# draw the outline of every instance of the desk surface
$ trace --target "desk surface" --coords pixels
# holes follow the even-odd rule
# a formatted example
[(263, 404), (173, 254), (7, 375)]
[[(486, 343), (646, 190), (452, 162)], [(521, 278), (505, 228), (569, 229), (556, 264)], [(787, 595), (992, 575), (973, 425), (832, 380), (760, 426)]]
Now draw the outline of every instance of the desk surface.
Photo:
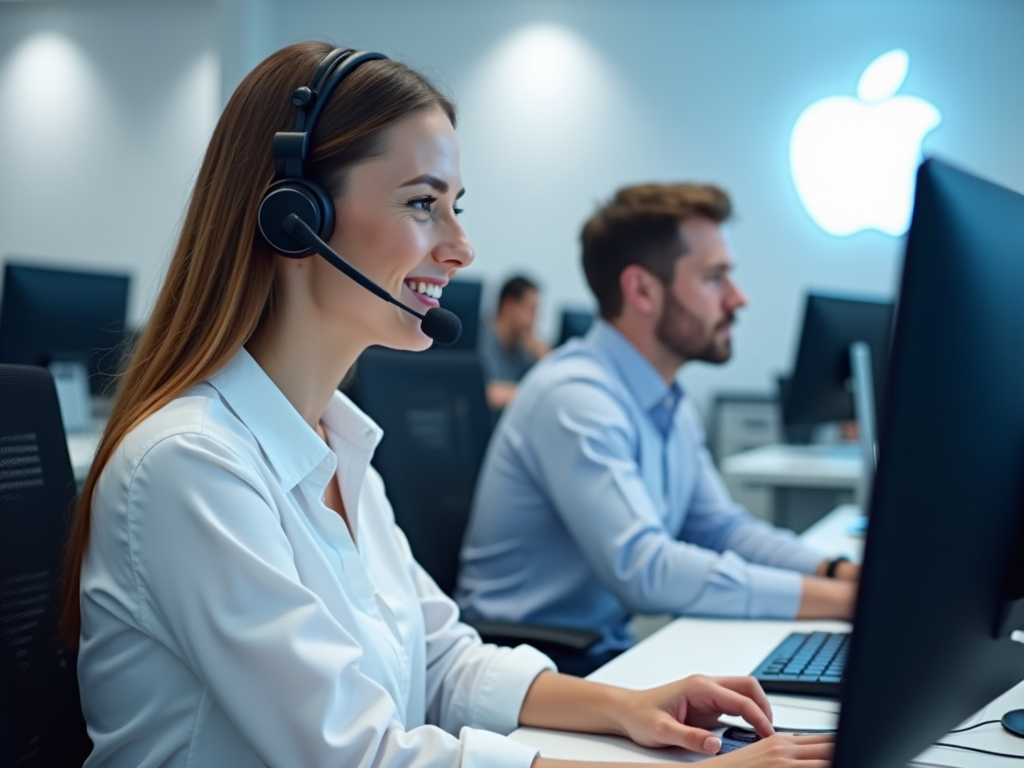
[(817, 488), (845, 488), (856, 489), (863, 475), (863, 462), (857, 444), (844, 445), (767, 445), (727, 457), (722, 462), (722, 473), (731, 479), (741, 482), (760, 485)]
[[(591, 680), (631, 688), (650, 688), (691, 674), (726, 675), (749, 674), (776, 644), (792, 631), (840, 631), (849, 629), (849, 623), (832, 621), (761, 621), (700, 619), (680, 618), (589, 676)], [(689, 763), (701, 761), (703, 757), (678, 749), (650, 750), (616, 737), (576, 734), (525, 728), (513, 732), (512, 738), (540, 749), (545, 757), (580, 760)], [(835, 728), (839, 706), (835, 700), (772, 694), (770, 698), (776, 726), (796, 728)], [(852, 505), (843, 505), (803, 534), (802, 538), (824, 551), (842, 551), (859, 560), (863, 541), (845, 532), (860, 510)], [(958, 768), (1003, 768), (1020, 765), (1019, 761), (934, 746), (918, 758), (913, 765)], [(1009, 735), (996, 723), (968, 733), (945, 737), (945, 741), (1024, 756), (1024, 739)], [(1000, 717), (1007, 710), (1024, 707), (1024, 683), (1019, 684), (968, 720), (967, 724)]]

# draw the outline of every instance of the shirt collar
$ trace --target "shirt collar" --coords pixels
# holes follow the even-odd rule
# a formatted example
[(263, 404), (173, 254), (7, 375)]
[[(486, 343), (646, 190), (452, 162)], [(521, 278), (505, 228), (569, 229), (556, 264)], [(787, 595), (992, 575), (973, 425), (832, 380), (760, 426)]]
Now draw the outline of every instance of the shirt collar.
[[(247, 350), (243, 346), (232, 358), (226, 366), (209, 378), (209, 382), (220, 394), (228, 405), (259, 443), (272, 469), (288, 492), (323, 463), (333, 452), (307, 423)], [(354, 447), (372, 453), (382, 435), (380, 428), (342, 393), (335, 392), (321, 420), (327, 429)]]
[(590, 347), (610, 360), (636, 401), (646, 413), (658, 407), (667, 408), (673, 413), (684, 393), (678, 380), (667, 385), (650, 362), (638, 351), (634, 345), (613, 326), (602, 319), (598, 319), (587, 335), (586, 342)]

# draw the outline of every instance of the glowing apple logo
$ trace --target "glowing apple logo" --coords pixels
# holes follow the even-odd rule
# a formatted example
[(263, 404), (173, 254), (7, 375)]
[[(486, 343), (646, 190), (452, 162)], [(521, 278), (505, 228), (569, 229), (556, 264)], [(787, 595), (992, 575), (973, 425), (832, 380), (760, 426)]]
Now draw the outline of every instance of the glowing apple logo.
[(790, 146), (791, 171), (799, 197), (812, 219), (828, 233), (842, 237), (871, 227), (894, 237), (906, 233), (911, 215), (915, 172), (921, 157), (921, 143), (925, 135), (941, 122), (941, 115), (934, 105), (917, 97), (896, 94), (906, 78), (910, 58), (905, 50), (896, 49), (882, 55), (869, 64), (861, 76), (857, 88), (857, 97), (835, 96), (822, 99), (805, 108), (794, 126)]

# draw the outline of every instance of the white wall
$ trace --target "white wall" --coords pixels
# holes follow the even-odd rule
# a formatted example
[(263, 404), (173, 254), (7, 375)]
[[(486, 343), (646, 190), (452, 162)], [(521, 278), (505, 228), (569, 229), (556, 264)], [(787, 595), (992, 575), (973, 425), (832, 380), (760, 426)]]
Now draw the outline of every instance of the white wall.
[(162, 277), (192, 183), (219, 111), (219, 64), (213, 5), (202, 2), (90, 2), (82, 3), (0, 3), (0, 256), (80, 268), (108, 268), (134, 276), (128, 316), (136, 323), (145, 318)]
[[(788, 171), (788, 136), (799, 111), (821, 96), (854, 92), (860, 72), (875, 56), (898, 46), (909, 50), (912, 68), (901, 92), (928, 98), (944, 118), (924, 148), (1011, 187), (1024, 190), (1024, 4), (1013, 0), (569, 0), (503, 3), (477, 0), (283, 0), (0, 3), (0, 252), (133, 264), (145, 288), (160, 274), (216, 108), (245, 71), (272, 49), (297, 40), (316, 38), (380, 50), (426, 71), (460, 103), (467, 226), (479, 257), (469, 272), (493, 284), (519, 268), (539, 277), (546, 289), (543, 324), (551, 332), (559, 304), (590, 304), (579, 263), (577, 233), (585, 217), (620, 185), (650, 180), (706, 180), (721, 184), (733, 194), (739, 214), (732, 229), (741, 282), (752, 299), (737, 328), (736, 357), (726, 367), (692, 367), (688, 385), (700, 401), (713, 389), (770, 388), (772, 375), (790, 366), (804, 290), (809, 286), (887, 294), (894, 292), (902, 243), (873, 231), (838, 240), (819, 231), (799, 205)], [(91, 97), (62, 105), (70, 118), (44, 122), (46, 101), (26, 112), (14, 63), (34, 33), (56, 29), (77, 46)], [(135, 315), (145, 313), (145, 293), (136, 293)], [(55, 126), (60, 140), (41, 136)]]
[(312, 37), (381, 50), (422, 68), (455, 94), (460, 107), (467, 225), (479, 255), (470, 272), (494, 282), (522, 266), (546, 285), (546, 326), (552, 330), (558, 304), (589, 302), (576, 242), (580, 226), (593, 208), (621, 185), (650, 180), (705, 180), (721, 184), (732, 193), (739, 213), (732, 231), (739, 267), (737, 275), (751, 299), (737, 329), (735, 359), (724, 367), (692, 366), (686, 377), (699, 402), (714, 388), (771, 388), (774, 374), (790, 367), (805, 290), (810, 286), (886, 294), (895, 292), (902, 242), (872, 231), (841, 239), (824, 234), (803, 212), (790, 179), (787, 154), (790, 131), (800, 111), (821, 96), (854, 92), (862, 69), (876, 56), (898, 46), (909, 50), (912, 66), (901, 92), (926, 97), (940, 108), (945, 121), (927, 138), (924, 148), (999, 182), (1024, 190), (1024, 4), (1010, 0), (868, 0), (621, 0), (547, 0), (543, 2), (492, 3), (463, 1), (342, 3), (331, 0), (289, 0), (277, 10), (278, 45)]

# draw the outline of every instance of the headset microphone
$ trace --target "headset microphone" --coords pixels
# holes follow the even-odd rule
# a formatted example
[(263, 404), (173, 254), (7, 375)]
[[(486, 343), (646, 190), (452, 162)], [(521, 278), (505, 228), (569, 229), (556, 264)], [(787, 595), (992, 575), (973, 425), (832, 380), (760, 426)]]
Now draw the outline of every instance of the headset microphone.
[(364, 288), (386, 301), (421, 319), (421, 331), (440, 345), (453, 345), (461, 335), (462, 327), (461, 321), (457, 315), (440, 307), (435, 307), (422, 314), (394, 298), (390, 293), (378, 285), (341, 258), (327, 243), (322, 240), (306, 222), (295, 213), (289, 213), (281, 223), (281, 229), (296, 242), (317, 253), (333, 266)]

